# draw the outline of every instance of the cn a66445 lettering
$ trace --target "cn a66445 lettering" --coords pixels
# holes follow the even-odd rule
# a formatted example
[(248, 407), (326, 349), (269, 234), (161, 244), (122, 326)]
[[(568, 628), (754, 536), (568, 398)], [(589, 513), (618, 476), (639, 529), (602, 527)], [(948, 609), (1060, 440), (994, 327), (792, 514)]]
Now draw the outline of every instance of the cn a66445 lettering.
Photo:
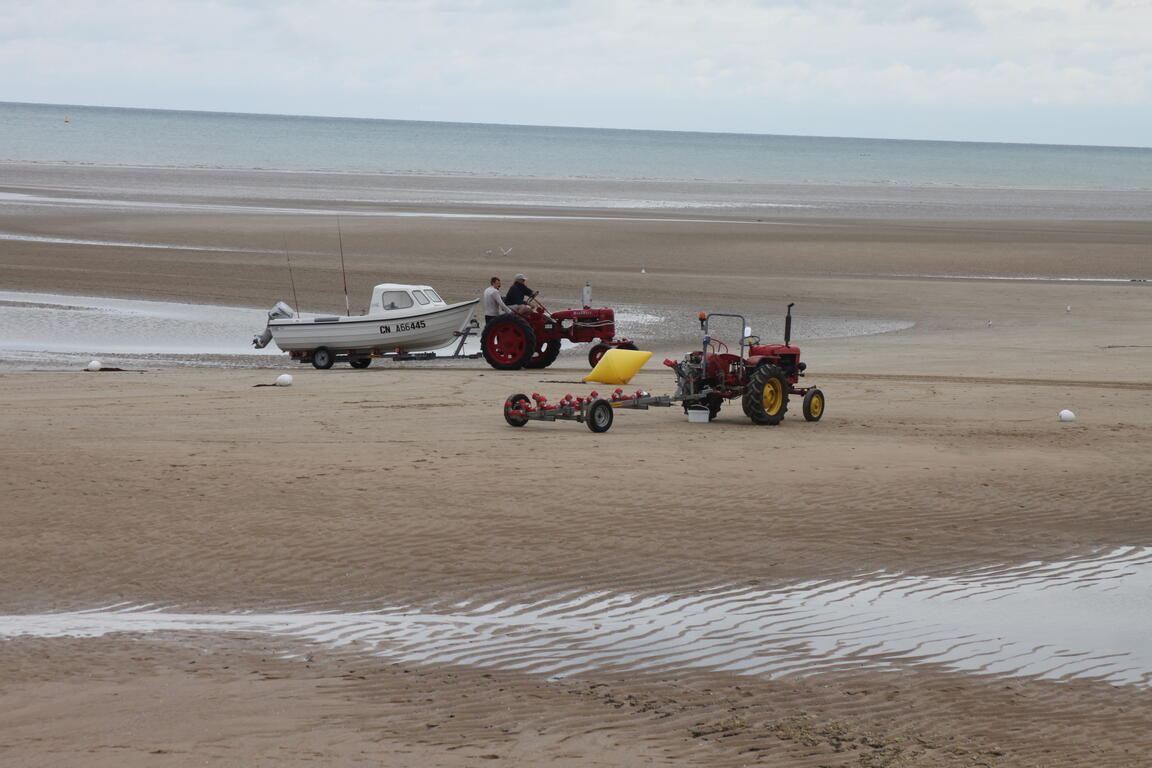
[(408, 322), (399, 322), (391, 325), (385, 324), (380, 325), (380, 334), (388, 334), (394, 332), (403, 332), (425, 328), (426, 325), (424, 320)]

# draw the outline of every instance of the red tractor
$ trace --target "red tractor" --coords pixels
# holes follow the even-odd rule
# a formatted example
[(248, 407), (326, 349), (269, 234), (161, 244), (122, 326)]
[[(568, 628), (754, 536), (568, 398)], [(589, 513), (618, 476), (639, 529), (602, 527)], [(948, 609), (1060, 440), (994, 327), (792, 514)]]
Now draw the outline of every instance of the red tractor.
[(488, 363), (494, 368), (501, 370), (514, 370), (524, 368), (546, 368), (554, 362), (560, 351), (563, 339), (577, 343), (599, 341), (590, 350), (588, 356), (589, 363), (593, 368), (607, 350), (614, 347), (633, 350), (638, 349), (631, 340), (615, 338), (614, 310), (610, 308), (591, 308), (585, 304), (584, 308), (551, 312), (533, 298), (527, 312), (500, 315), (488, 322), (481, 333), (481, 350)]
[[(785, 321), (784, 344), (761, 344), (759, 338), (752, 335), (742, 316), (722, 313), (700, 314), (700, 323), (704, 336), (702, 350), (690, 353), (681, 361), (664, 360), (664, 364), (672, 368), (677, 376), (677, 390), (671, 399), (683, 402), (685, 410), (706, 408), (710, 419), (715, 418), (725, 400), (740, 399), (744, 412), (755, 424), (776, 425), (782, 420), (788, 408), (790, 394), (803, 397), (802, 411), (806, 421), (817, 421), (822, 417), (825, 403), (823, 393), (815, 387), (797, 387), (807, 365), (800, 361), (800, 348), (790, 344), (792, 316), (790, 302)], [(711, 338), (709, 331), (710, 319), (720, 317), (737, 318), (743, 330), (738, 354), (731, 354), (726, 344)]]

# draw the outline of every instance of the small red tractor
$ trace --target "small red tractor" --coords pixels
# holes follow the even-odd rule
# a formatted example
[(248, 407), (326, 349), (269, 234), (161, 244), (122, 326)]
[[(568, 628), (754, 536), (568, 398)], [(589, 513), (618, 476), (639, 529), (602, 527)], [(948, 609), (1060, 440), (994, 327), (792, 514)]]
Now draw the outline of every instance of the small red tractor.
[[(704, 336), (702, 349), (691, 352), (681, 361), (665, 360), (664, 364), (674, 370), (677, 379), (675, 393), (671, 395), (654, 395), (642, 390), (627, 395), (621, 387), (604, 397), (594, 390), (586, 397), (574, 397), (570, 393), (554, 404), (542, 395), (516, 393), (506, 399), (503, 406), (504, 419), (512, 427), (523, 427), (530, 421), (575, 421), (585, 423), (592, 432), (605, 432), (612, 426), (615, 410), (645, 410), (681, 403), (691, 421), (710, 421), (716, 417), (724, 400), (740, 399), (745, 414), (756, 424), (776, 425), (783, 419), (791, 395), (802, 396), (802, 412), (807, 421), (819, 421), (824, 411), (825, 397), (818, 388), (797, 386), (807, 366), (799, 360), (801, 350), (790, 342), (792, 316), (790, 302), (785, 322), (784, 344), (762, 344), (744, 323), (744, 316), (718, 313), (698, 315)], [(730, 353), (726, 344), (712, 338), (709, 331), (710, 319), (721, 317), (739, 319), (743, 331), (738, 354)]]
[[(685, 411), (707, 408), (709, 420), (715, 418), (725, 400), (739, 399), (745, 414), (756, 424), (776, 425), (782, 420), (788, 408), (790, 395), (802, 396), (802, 411), (806, 421), (818, 421), (823, 415), (825, 402), (823, 393), (815, 387), (797, 387), (807, 365), (800, 361), (800, 348), (790, 344), (793, 303), (788, 303), (783, 344), (761, 344), (758, 336), (752, 336), (742, 315), (701, 312), (699, 319), (704, 336), (702, 350), (690, 352), (682, 361), (665, 360), (664, 364), (673, 369), (677, 377), (677, 389), (671, 400), (683, 402)], [(743, 330), (738, 354), (730, 353), (727, 345), (712, 338), (709, 329), (711, 319), (722, 317), (738, 319)]]
[(586, 291), (583, 308), (551, 312), (533, 298), (527, 311), (497, 316), (487, 323), (481, 332), (481, 350), (488, 363), (497, 370), (536, 369), (548, 367), (557, 359), (563, 340), (579, 343), (597, 341), (588, 354), (589, 363), (593, 368), (607, 350), (614, 347), (633, 350), (638, 349), (630, 339), (615, 339), (614, 309), (608, 308), (589, 308), (590, 294)]

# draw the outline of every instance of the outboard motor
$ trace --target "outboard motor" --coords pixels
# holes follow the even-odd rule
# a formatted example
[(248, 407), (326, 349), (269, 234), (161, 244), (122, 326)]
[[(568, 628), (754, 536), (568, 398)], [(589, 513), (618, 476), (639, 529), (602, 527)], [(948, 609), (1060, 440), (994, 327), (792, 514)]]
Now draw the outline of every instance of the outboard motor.
[(295, 310), (284, 302), (280, 300), (268, 313), (268, 319), (294, 318), (298, 315)]
[[(280, 300), (273, 308), (268, 311), (267, 315), (269, 321), (276, 319), (289, 318), (294, 318), (298, 315), (295, 310), (284, 302)], [(256, 349), (262, 349), (272, 340), (272, 333), (270, 328), (266, 327), (262, 333), (254, 336), (252, 341), (253, 345)]]

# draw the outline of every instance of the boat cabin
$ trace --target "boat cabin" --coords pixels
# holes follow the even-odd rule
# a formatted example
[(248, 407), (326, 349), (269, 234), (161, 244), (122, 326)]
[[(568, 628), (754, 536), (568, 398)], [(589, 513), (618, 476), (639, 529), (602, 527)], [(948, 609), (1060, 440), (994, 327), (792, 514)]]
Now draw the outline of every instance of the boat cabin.
[(410, 309), (414, 307), (419, 308), (430, 308), (436, 306), (446, 306), (445, 301), (428, 285), (413, 285), (386, 283), (374, 287), (368, 311), (370, 315)]

